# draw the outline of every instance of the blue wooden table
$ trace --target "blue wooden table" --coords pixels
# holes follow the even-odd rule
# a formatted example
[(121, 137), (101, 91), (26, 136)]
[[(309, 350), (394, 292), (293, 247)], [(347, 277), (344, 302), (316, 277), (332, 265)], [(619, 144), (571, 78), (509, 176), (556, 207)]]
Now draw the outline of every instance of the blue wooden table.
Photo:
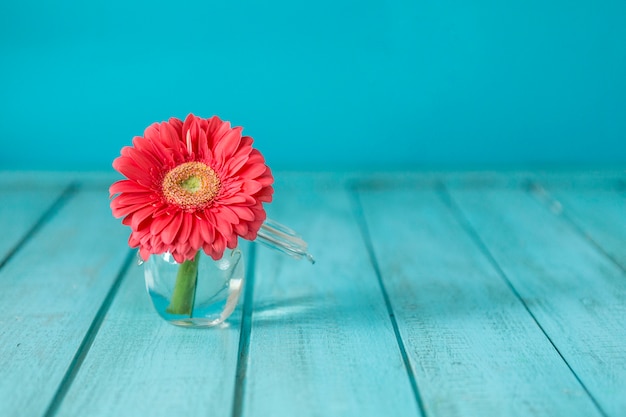
[(352, 174), (277, 173), (275, 201), (267, 208), (271, 217), (296, 229), (305, 237), (318, 262), (313, 266), (253, 244), (245, 245), (248, 281), (240, 306), (224, 326), (196, 331), (168, 325), (154, 312), (144, 288), (143, 272), (126, 243), (129, 231), (110, 215), (107, 189), (113, 178), (109, 174), (33, 173), (0, 172), (0, 416), (212, 416), (360, 416), (626, 416), (626, 175), (624, 170), (556, 172), (473, 172)]

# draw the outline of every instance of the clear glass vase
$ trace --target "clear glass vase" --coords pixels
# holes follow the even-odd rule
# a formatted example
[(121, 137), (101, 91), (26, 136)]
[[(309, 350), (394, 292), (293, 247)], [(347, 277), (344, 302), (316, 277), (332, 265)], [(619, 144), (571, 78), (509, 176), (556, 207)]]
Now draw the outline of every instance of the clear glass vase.
[(231, 250), (227, 249), (221, 259), (217, 261), (200, 251), (196, 260), (195, 271), (193, 265), (185, 272), (186, 265), (177, 263), (169, 253), (158, 255), (152, 255), (144, 264), (144, 269), (146, 288), (154, 306), (159, 315), (171, 324), (188, 327), (210, 327), (220, 324), (230, 316), (236, 307), (244, 286), (245, 268), (244, 258), (240, 248)]
[[(188, 327), (211, 327), (224, 322), (235, 310), (244, 287), (245, 273), (245, 265), (243, 253), (237, 248), (232, 250), (226, 249), (222, 258), (216, 261), (200, 251), (194, 260), (178, 264), (169, 253), (153, 255), (143, 263), (146, 287), (155, 308), (160, 316), (171, 324)], [(281, 224), (268, 219), (262, 226), (255, 241), (297, 259), (306, 259), (313, 263), (313, 258), (307, 251), (307, 244), (296, 232)]]

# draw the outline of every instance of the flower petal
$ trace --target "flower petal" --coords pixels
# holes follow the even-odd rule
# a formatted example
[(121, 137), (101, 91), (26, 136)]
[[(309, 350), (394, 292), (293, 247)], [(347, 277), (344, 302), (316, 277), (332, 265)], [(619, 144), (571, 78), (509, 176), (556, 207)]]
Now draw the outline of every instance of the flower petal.
[(236, 174), (242, 177), (254, 179), (260, 176), (265, 173), (266, 169), (266, 165), (259, 163), (255, 164), (247, 164)]
[(193, 215), (187, 212), (182, 213), (182, 220), (180, 229), (176, 240), (179, 242), (185, 242), (188, 240), (191, 233), (191, 229), (193, 228)]
[(151, 191), (143, 186), (133, 181), (127, 180), (120, 180), (111, 185), (109, 189), (110, 198), (117, 194), (128, 193), (143, 193)]
[(255, 218), (253, 211), (247, 207), (241, 206), (229, 206), (229, 209), (234, 212), (234, 213), (239, 219), (247, 221), (253, 221)]
[(162, 230), (161, 235), (162, 242), (168, 245), (173, 243), (176, 237), (182, 224), (183, 218), (182, 214), (180, 212), (173, 215), (172, 221)]
[(140, 230), (140, 224), (151, 217), (153, 212), (153, 208), (151, 204), (150, 204), (140, 209), (135, 211), (132, 215), (131, 228), (135, 230)]
[(224, 162), (228, 160), (235, 153), (239, 146), (241, 138), (242, 127), (235, 127), (228, 132), (224, 137), (219, 140), (215, 146), (214, 153), (216, 158), (217, 158)]
[(191, 229), (189, 237), (189, 243), (192, 248), (196, 251), (200, 249), (202, 246), (202, 239), (200, 227), (197, 221), (194, 221), (194, 225)]
[(173, 215), (160, 215), (155, 218), (150, 227), (150, 233), (153, 235), (159, 235), (172, 221), (176, 217)]
[(202, 239), (205, 243), (209, 244), (213, 242), (215, 235), (214, 227), (208, 220), (199, 218), (195, 225), (197, 225)]
[(137, 165), (134, 160), (126, 156), (120, 156), (113, 161), (113, 167), (129, 179), (137, 182), (147, 187), (151, 182), (150, 178), (148, 173), (147, 173), (139, 167)]

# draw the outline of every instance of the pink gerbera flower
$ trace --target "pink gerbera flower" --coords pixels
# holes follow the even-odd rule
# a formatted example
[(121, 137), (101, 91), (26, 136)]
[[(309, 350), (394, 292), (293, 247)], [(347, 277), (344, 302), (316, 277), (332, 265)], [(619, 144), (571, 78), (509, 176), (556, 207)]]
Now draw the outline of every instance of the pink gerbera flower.
[(171, 253), (177, 262), (192, 260), (200, 248), (216, 260), (221, 258), (226, 247), (235, 248), (238, 236), (253, 241), (266, 216), (262, 203), (272, 201), (273, 177), (260, 152), (252, 147), (253, 139), (242, 135), (242, 127), (234, 127), (215, 116), (205, 119), (190, 114), (184, 121), (172, 117), (168, 122), (154, 123), (145, 130), (143, 137), (134, 137), (132, 147), (123, 147), (120, 157), (114, 160), (113, 167), (127, 178), (110, 186), (111, 206), (114, 217), (124, 217), (122, 223), (131, 227), (130, 247), (139, 247), (141, 257), (145, 260), (152, 254)]

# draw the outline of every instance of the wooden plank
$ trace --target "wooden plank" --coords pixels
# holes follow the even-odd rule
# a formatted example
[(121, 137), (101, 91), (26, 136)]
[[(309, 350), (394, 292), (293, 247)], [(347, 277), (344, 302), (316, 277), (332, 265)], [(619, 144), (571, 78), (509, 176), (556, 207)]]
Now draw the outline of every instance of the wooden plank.
[(612, 263), (567, 223), (523, 190), (473, 190), (453, 189), (452, 195), (471, 225), (551, 340), (607, 416), (621, 416), (626, 414), (626, 398), (623, 394), (626, 383), (626, 351), (624, 344), (626, 337), (626, 278), (622, 270)]
[(105, 298), (128, 252), (126, 245), (127, 231), (111, 216), (106, 189), (96, 191), (78, 192), (8, 261), (0, 271), (0, 367), (2, 374), (0, 381), (0, 416), (40, 416), (44, 414), (66, 374), (102, 302)]
[(78, 171), (74, 172), (62, 171), (16, 171), (0, 170), (0, 188), (43, 190), (58, 186), (60, 184), (68, 184), (72, 182), (76, 182), (80, 183), (83, 189), (97, 187), (99, 187), (104, 190), (115, 181), (124, 178), (112, 168), (107, 171), (96, 171), (90, 172)]
[(544, 171), (534, 170), (528, 173), (527, 177), (549, 188), (555, 187), (562, 188), (591, 189), (613, 189), (626, 178), (626, 167), (616, 168), (603, 167), (599, 169), (569, 170), (550, 170)]
[(318, 263), (312, 266), (304, 261), (299, 262), (259, 246), (254, 287), (254, 309), (252, 313), (249, 354), (244, 382), (243, 415), (248, 417), (259, 416), (418, 416), (419, 412), (379, 287), (354, 217), (351, 203), (340, 182), (331, 178), (319, 182), (313, 177), (291, 177), (289, 181), (277, 183), (275, 201), (270, 208), (271, 217), (299, 231), (310, 244), (310, 248)]
[(188, 329), (173, 326), (162, 320), (154, 310), (145, 289), (142, 267), (132, 265), (123, 283), (78, 374), (60, 407), (56, 416), (138, 416), (230, 416), (238, 350), (240, 309), (224, 324), (212, 329)]
[(0, 170), (0, 189), (7, 190), (44, 190), (56, 187), (62, 184), (68, 184), (76, 180), (76, 174), (65, 172), (50, 172), (28, 171), (14, 171)]
[(27, 187), (0, 186), (0, 264), (2, 264), (6, 256), (17, 248), (16, 247), (36, 225), (43, 215), (54, 203), (60, 196), (69, 183), (60, 183), (44, 189), (35, 189)]
[(364, 215), (376, 257), (415, 376), (427, 416), (596, 416), (601, 415), (576, 379), (524, 307), (464, 230), (451, 211), (434, 190), (416, 189), (360, 190)]
[(593, 188), (576, 186), (570, 187), (556, 186), (548, 186), (547, 190), (539, 185), (534, 190), (534, 194), (542, 201), (552, 208), (555, 214), (564, 216), (570, 221), (586, 236), (590, 239), (626, 270), (626, 190), (619, 190), (616, 186), (609, 188), (603, 187)]

